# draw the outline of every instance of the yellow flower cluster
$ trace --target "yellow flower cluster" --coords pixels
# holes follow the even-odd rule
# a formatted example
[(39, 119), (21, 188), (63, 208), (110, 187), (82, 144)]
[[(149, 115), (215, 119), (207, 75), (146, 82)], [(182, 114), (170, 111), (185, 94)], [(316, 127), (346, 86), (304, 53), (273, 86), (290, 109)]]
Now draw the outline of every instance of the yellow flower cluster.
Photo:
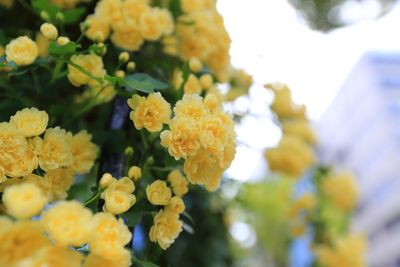
[(358, 198), (358, 194), (359, 194), (357, 185), (354, 178), (351, 174), (347, 173), (339, 173), (341, 174), (333, 175), (329, 176), (324, 179), (322, 185), (322, 191), (324, 194), (336, 207), (345, 212), (349, 212), (353, 210), (357, 204)]
[(199, 0), (195, 1), (181, 1), (181, 7), (184, 13), (177, 18), (176, 30), (174, 34), (163, 39), (164, 51), (169, 54), (177, 55), (184, 60), (188, 60), (195, 57), (210, 68), (220, 82), (225, 82), (229, 79), (230, 63), (229, 51), (231, 40), (224, 26), (223, 19), (216, 9), (216, 2), (208, 0)]
[(225, 94), (224, 99), (227, 101), (233, 101), (239, 97), (248, 93), (249, 89), (253, 83), (253, 79), (252, 76), (245, 72), (244, 70), (232, 68), (231, 70), (230, 77), (230, 87), (229, 91)]
[[(4, 191), (3, 200), (8, 194), (15, 195), (10, 193), (16, 190), (22, 190), (26, 196), (25, 198), (21, 197), (16, 198), (8, 204), (8, 209), (11, 215), (21, 219), (21, 215), (12, 211), (15, 208), (22, 207), (28, 203), (43, 203), (37, 199), (38, 202), (29, 202), (29, 199), (33, 199), (37, 194), (32, 186), (21, 186), (17, 189), (7, 188), (17, 184), (32, 184), (37, 186), (48, 202), (54, 201), (60, 199), (64, 199), (67, 191), (73, 183), (74, 174), (85, 174), (89, 172), (92, 167), (97, 156), (98, 150), (97, 146), (91, 142), (91, 135), (84, 130), (74, 135), (58, 127), (46, 129), (49, 119), (47, 113), (36, 108), (26, 108), (11, 116), (9, 122), (0, 122), (0, 164), (1, 184), (0, 191)], [(39, 167), (46, 172), (43, 177), (31, 173)], [(29, 218), (34, 214), (27, 212)], [(36, 204), (32, 206), (38, 207), (42, 205)], [(14, 208), (10, 207), (15, 204)], [(43, 137), (40, 136), (44, 133)]]
[(309, 122), (305, 116), (305, 106), (297, 107), (292, 101), (291, 94), (288, 87), (286, 85), (276, 83), (264, 86), (267, 88), (271, 88), (275, 95), (275, 99), (271, 106), (271, 108), (277, 116), (282, 126), (283, 134), (284, 134), (279, 144), (276, 148), (268, 149), (265, 153), (265, 157), (269, 164), (270, 169), (274, 171), (279, 171), (294, 177), (299, 178), (316, 160), (313, 149), (313, 145), (316, 140), (315, 134)]
[(312, 147), (308, 146), (302, 139), (296, 136), (288, 135), (284, 135), (280, 141), (278, 147), (269, 149), (265, 153), (265, 157), (269, 164), (269, 168), (273, 171), (280, 171), (296, 178), (300, 177), (308, 167), (314, 163), (316, 159), (313, 151)]
[[(70, 59), (71, 62), (79, 66), (89, 73), (95, 78), (101, 78), (101, 79), (105, 76), (106, 72), (104, 68), (103, 62), (102, 58), (94, 54), (80, 54), (78, 55), (73, 55)], [(88, 85), (93, 87), (100, 85), (97, 80), (90, 77), (85, 73), (84, 73), (75, 66), (68, 64), (68, 79), (74, 86), (78, 87), (82, 85)]]
[(236, 149), (235, 140), (235, 136), (232, 118), (222, 110), (218, 102), (214, 101), (216, 97), (210, 94), (203, 100), (201, 96), (194, 94), (183, 95), (183, 99), (177, 102), (174, 109), (175, 116), (169, 123), (169, 130), (166, 130), (161, 133), (161, 143), (164, 147), (168, 148), (169, 154), (177, 159), (185, 158), (184, 171), (189, 181), (194, 184), (205, 185), (207, 190), (214, 191), (219, 187), (221, 177), (223, 173), (229, 166), (234, 157)]
[(130, 118), (133, 122), (137, 130), (141, 130), (142, 128), (146, 128), (150, 132), (158, 132), (162, 130), (163, 124), (168, 123), (170, 119), (171, 113), (171, 109), (170, 105), (162, 96), (159, 92), (149, 94), (147, 98), (137, 95), (133, 95), (128, 101), (129, 107), (133, 110), (130, 114)]
[(16, 65), (21, 66), (29, 65), (33, 63), (37, 57), (39, 52), (37, 44), (27, 36), (21, 36), (9, 42), (6, 47), (5, 50), (7, 61), (12, 61), (16, 63)]
[(105, 189), (102, 193), (100, 197), (106, 201), (103, 208), (105, 211), (115, 215), (121, 214), (125, 212), (131, 208), (136, 202), (136, 198), (133, 194), (135, 187), (134, 182), (130, 178), (126, 177), (119, 179), (114, 178), (109, 174), (107, 173), (103, 175), (99, 183), (105, 185)]
[[(187, 186), (187, 182), (185, 178), (178, 169), (169, 172), (168, 179), (172, 187), (172, 192), (166, 182), (161, 180), (156, 180), (146, 188), (147, 199), (154, 205), (160, 205), (164, 206), (154, 218), (153, 225), (150, 230), (149, 234), (150, 240), (159, 244), (161, 248), (165, 250), (171, 246), (182, 230), (183, 222), (179, 219), (179, 215), (185, 211), (185, 205), (182, 199), (183, 195), (187, 193), (188, 189)], [(173, 190), (175, 196), (171, 195)]]
[[(9, 267), (28, 266), (37, 267), (41, 266), (68, 267), (89, 267), (108, 266), (129, 267), (131, 263), (131, 256), (129, 251), (123, 247), (132, 239), (128, 228), (121, 219), (117, 220), (112, 214), (100, 212), (94, 215), (78, 201), (61, 201), (42, 213), (40, 221), (32, 221), (28, 220), (13, 222), (5, 216), (0, 216), (0, 266)], [(86, 256), (74, 250), (71, 246), (81, 246), (86, 244), (90, 250), (90, 254)]]
[(102, 0), (97, 3), (94, 14), (90, 15), (87, 19), (90, 26), (86, 33), (87, 37), (95, 41), (103, 41), (107, 39), (111, 32), (111, 40), (116, 46), (129, 51), (138, 51), (145, 41), (158, 41), (162, 36), (167, 35), (172, 33), (174, 29), (174, 23), (173, 18), (168, 9), (157, 7), (152, 7), (149, 0)]
[(274, 100), (271, 106), (271, 108), (279, 118), (281, 120), (287, 118), (291, 119), (292, 118), (301, 118), (305, 119), (305, 106), (303, 105), (299, 106), (294, 104), (292, 98), (291, 92), (287, 85), (279, 83), (269, 84), (265, 85), (266, 88), (272, 90), (275, 96)]
[(322, 246), (317, 249), (317, 258), (320, 263), (324, 266), (329, 267), (341, 267), (345, 266), (358, 267), (363, 267), (367, 266), (366, 259), (365, 260), (366, 246), (367, 246), (366, 241), (364, 237), (359, 235), (350, 235), (336, 241), (333, 247), (329, 246)]

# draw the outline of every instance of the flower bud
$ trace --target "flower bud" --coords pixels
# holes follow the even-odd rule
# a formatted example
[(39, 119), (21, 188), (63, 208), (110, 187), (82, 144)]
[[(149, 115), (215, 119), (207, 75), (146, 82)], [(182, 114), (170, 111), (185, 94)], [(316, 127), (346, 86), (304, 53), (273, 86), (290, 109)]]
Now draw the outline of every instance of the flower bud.
[(57, 44), (61, 46), (63, 46), (69, 43), (70, 41), (70, 39), (69, 38), (64, 36), (61, 36), (57, 38)]
[(192, 57), (191, 59), (190, 57), (189, 63), (189, 67), (192, 72), (199, 72), (203, 67), (202, 63), (201, 62), (198, 58), (194, 57)]
[(130, 72), (134, 71), (135, 67), (136, 67), (136, 63), (134, 61), (130, 61), (129, 63), (128, 61), (127, 67), (127, 71)]
[(56, 27), (53, 24), (49, 23), (43, 23), (40, 28), (41, 33), (49, 40), (53, 40), (57, 39), (58, 35), (58, 31)]
[(123, 70), (118, 70), (115, 72), (115, 76), (119, 77), (120, 78), (124, 78), (126, 74), (125, 73)]
[(43, 20), (48, 21), (50, 20), (50, 18), (49, 14), (45, 11), (41, 11), (40, 14), (40, 16)]
[(99, 182), (99, 186), (104, 189), (108, 187), (111, 182), (113, 178), (110, 173), (104, 173), (102, 177)]
[(128, 62), (129, 58), (129, 53), (125, 51), (125, 52), (120, 53), (119, 56), (119, 61), (120, 63), (124, 63)]

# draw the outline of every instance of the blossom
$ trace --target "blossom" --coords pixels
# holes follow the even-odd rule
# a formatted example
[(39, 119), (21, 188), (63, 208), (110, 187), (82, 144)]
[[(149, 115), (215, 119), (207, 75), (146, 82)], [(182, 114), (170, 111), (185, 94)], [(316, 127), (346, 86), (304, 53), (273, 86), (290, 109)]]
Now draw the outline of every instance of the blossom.
[(92, 223), (92, 227), (91, 236), (89, 241), (89, 245), (92, 253), (99, 255), (104, 258), (110, 260), (120, 259), (126, 255), (126, 251), (124, 247), (131, 239), (132, 236), (127, 226), (123, 223), (122, 219), (117, 220), (112, 214), (108, 213), (103, 213), (101, 212), (94, 215)]
[(18, 112), (10, 118), (10, 123), (14, 124), (17, 131), (21, 134), (26, 137), (36, 136), (42, 134), (46, 130), (49, 118), (47, 113), (44, 111), (40, 111), (36, 108), (24, 108)]
[(57, 39), (58, 35), (58, 31), (56, 27), (53, 24), (49, 23), (43, 23), (40, 28), (40, 32), (44, 35), (43, 36), (50, 40), (54, 40)]
[(34, 62), (38, 55), (38, 47), (36, 43), (26, 36), (22, 36), (13, 40), (6, 46), (5, 53), (8, 61), (13, 61), (19, 66), (29, 65)]
[(130, 167), (130, 168), (128, 172), (128, 177), (134, 180), (134, 181), (138, 181), (141, 178), (142, 172), (141, 168), (137, 166), (134, 166)]
[(211, 87), (213, 84), (213, 76), (212, 78), (211, 74), (204, 74), (202, 75), (201, 75), (199, 80), (200, 84), (203, 89), (207, 89)]
[(167, 205), (169, 202), (171, 198), (172, 192), (171, 194), (171, 189), (167, 186), (166, 182), (161, 180), (156, 180), (151, 184), (146, 187), (146, 194), (149, 201), (151, 203), (154, 205)]
[(219, 187), (222, 174), (224, 170), (220, 165), (220, 158), (216, 155), (212, 154), (205, 149), (201, 149), (194, 155), (185, 160), (184, 167), (184, 171), (188, 179), (191, 183), (205, 186), (207, 190), (211, 191), (215, 191)]
[(99, 186), (104, 189), (108, 187), (110, 185), (114, 178), (108, 173), (104, 173), (101, 178), (99, 182)]
[(197, 122), (191, 119), (185, 118), (174, 118), (169, 122), (170, 130), (163, 131), (160, 135), (161, 143), (164, 147), (168, 148), (169, 154), (177, 159), (182, 158), (186, 158), (194, 154), (198, 151), (200, 147), (200, 143), (199, 139), (200, 135), (198, 126)]
[(160, 39), (163, 34), (167, 33), (171, 33), (173, 30), (173, 20), (172, 16), (168, 10), (159, 8), (152, 8), (148, 9), (140, 15), (139, 26), (141, 35), (147, 40), (154, 41)]
[(34, 262), (33, 266), (39, 266), (60, 267), (81, 267), (84, 257), (81, 253), (71, 250), (68, 248), (57, 246), (48, 246), (41, 251), (37, 257), (32, 257)]
[(165, 207), (165, 210), (178, 214), (180, 214), (184, 212), (185, 210), (185, 205), (182, 199), (183, 198), (181, 198), (177, 196), (173, 196), (170, 200), (169, 204)]
[(139, 130), (145, 128), (151, 132), (157, 132), (162, 129), (163, 123), (167, 123), (169, 120), (171, 115), (171, 111), (170, 104), (164, 99), (160, 93), (150, 93), (147, 98), (137, 95), (131, 96), (133, 97), (128, 100), (128, 104), (133, 111), (130, 114), (130, 118), (134, 123), (135, 127)]
[(58, 37), (56, 41), (59, 46), (63, 46), (69, 43), (70, 41), (71, 40), (67, 37), (65, 36), (62, 36)]
[(189, 63), (189, 67), (192, 72), (199, 72), (203, 67), (203, 66), (200, 60), (196, 57), (192, 57), (191, 59), (190, 57)]
[(18, 219), (26, 219), (38, 214), (42, 210), (46, 204), (47, 200), (45, 196), (38, 186), (31, 183), (21, 183), (23, 184), (12, 185), (5, 188), (3, 196), (3, 202), (7, 210), (7, 213)]
[(106, 19), (102, 17), (93, 15), (89, 15), (85, 20), (89, 23), (89, 27), (85, 33), (88, 38), (94, 41), (103, 41), (107, 39), (109, 37), (110, 33), (110, 26)]
[(80, 246), (88, 242), (91, 231), (90, 223), (93, 217), (91, 211), (83, 206), (80, 202), (74, 201), (62, 201), (42, 213), (41, 221), (50, 237), (59, 245), (64, 246)]
[(190, 74), (185, 84), (183, 89), (185, 94), (200, 94), (202, 90), (202, 86), (201, 86), (200, 82), (196, 76), (192, 74)]
[(38, 160), (32, 148), (28, 143), (24, 136), (19, 133), (16, 129), (14, 124), (4, 122), (0, 124), (0, 166), (3, 170), (6, 175), (12, 177), (19, 177), (27, 175), (31, 173), (37, 166)]
[[(89, 54), (87, 55), (82, 54), (78, 55), (73, 55), (70, 59), (71, 62), (79, 66), (96, 78), (102, 78), (105, 76), (106, 72), (104, 68), (102, 58), (94, 54)], [(90, 77), (74, 66), (68, 63), (68, 79), (74, 86), (78, 87), (82, 85), (87, 84), (93, 86), (99, 85), (98, 81)]]
[(58, 127), (47, 129), (45, 133), (44, 138), (36, 137), (33, 141), (35, 148), (37, 154), (39, 159), (39, 166), (44, 170), (49, 170), (68, 166), (73, 163), (73, 157), (71, 147), (71, 141), (72, 135), (64, 130)]
[[(124, 177), (118, 180), (114, 178), (109, 174), (105, 174), (102, 178), (103, 181), (100, 181), (106, 189), (100, 196), (105, 200), (104, 210), (111, 213), (115, 215), (123, 213), (127, 211), (130, 207), (134, 205), (136, 201), (136, 197), (132, 193), (134, 192), (135, 188), (133, 181), (129, 177)], [(106, 187), (107, 182), (106, 178), (108, 181), (111, 176), (111, 179)]]
[(212, 115), (205, 116), (201, 122), (201, 132), (199, 138), (201, 146), (205, 149), (211, 153), (217, 154), (223, 151), (226, 144), (228, 140), (230, 131), (229, 130), (229, 126), (225, 124), (220, 116), (212, 114)]
[(296, 135), (300, 137), (305, 141), (310, 144), (314, 144), (316, 140), (316, 136), (314, 131), (311, 127), (308, 121), (303, 119), (296, 119), (294, 120), (287, 120), (282, 123), (282, 129), (284, 133), (285, 134)]
[(161, 248), (165, 250), (165, 249), (169, 248), (178, 236), (182, 230), (183, 223), (179, 219), (178, 214), (168, 211), (160, 210), (154, 218), (153, 225), (150, 230), (149, 235), (151, 242), (157, 242)]
[(83, 267), (127, 267), (131, 266), (131, 256), (128, 250), (124, 250), (124, 252), (121, 257), (111, 260), (107, 259), (95, 254), (91, 253), (86, 257)]
[(121, 7), (122, 5), (122, 1), (120, 0), (102, 0), (97, 3), (95, 11), (95, 15), (105, 20), (111, 25), (112, 25), (117, 21), (119, 21), (122, 17), (122, 11)]
[(0, 266), (14, 266), (14, 264), (20, 263), (25, 260), (28, 260), (32, 257), (30, 256), (35, 254), (44, 248), (48, 247), (51, 243), (49, 239), (44, 235), (44, 230), (42, 226), (39, 222), (35, 221), (19, 221), (1, 233), (0, 238)]
[(43, 180), (44, 180), (48, 183), (49, 189), (48, 188), (49, 194), (49, 201), (53, 201), (65, 199), (67, 196), (67, 191), (69, 190), (73, 183), (74, 179), (74, 175), (72, 170), (68, 168), (56, 168), (58, 169), (49, 170), (45, 175)]
[(357, 203), (359, 193), (357, 185), (353, 176), (347, 173), (341, 173), (341, 174), (329, 176), (325, 178), (322, 183), (322, 191), (333, 204), (341, 210), (348, 212), (354, 209)]
[(173, 193), (177, 196), (181, 197), (187, 193), (188, 191), (188, 183), (186, 179), (178, 169), (171, 171), (168, 175), (168, 181), (170, 182), (172, 189)]
[(84, 129), (73, 136), (71, 140), (71, 149), (73, 161), (70, 167), (78, 174), (84, 174), (89, 172), (92, 167), (97, 156), (99, 150), (97, 146), (91, 142), (92, 135), (88, 134)]
[(197, 121), (201, 120), (205, 115), (209, 113), (209, 111), (203, 101), (202, 97), (196, 94), (186, 94), (188, 95), (184, 95), (182, 99), (177, 102), (174, 108), (174, 112), (176, 117), (185, 117), (193, 119)]
[(50, 41), (39, 32), (36, 34), (35, 41), (38, 47), (38, 56), (40, 57), (44, 57), (48, 56), (49, 52), (48, 50), (50, 42)]
[(114, 31), (111, 37), (112, 42), (118, 47), (125, 50), (130, 51), (138, 51), (142, 45), (144, 41), (144, 40), (138, 29), (126, 29), (124, 30)]

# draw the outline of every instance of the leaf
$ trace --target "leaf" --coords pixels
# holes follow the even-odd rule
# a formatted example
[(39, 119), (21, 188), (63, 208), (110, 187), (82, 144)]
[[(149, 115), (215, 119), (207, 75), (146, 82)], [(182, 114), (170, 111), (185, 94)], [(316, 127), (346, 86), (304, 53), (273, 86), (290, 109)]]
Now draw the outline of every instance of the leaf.
[(180, 0), (170, 0), (169, 4), (169, 8), (174, 17), (175, 18), (179, 17), (182, 13)]
[(133, 255), (133, 252), (132, 255), (132, 261), (138, 265), (142, 267), (159, 267), (158, 265), (153, 263), (141, 260), (140, 260)]
[(128, 211), (121, 216), (125, 219), (125, 224), (128, 226), (133, 227), (140, 223), (141, 219), (143, 215), (143, 213), (142, 211), (132, 210), (133, 211)]
[(32, 0), (32, 6), (39, 11), (37, 12), (40, 13), (41, 11), (45, 11), (49, 15), (51, 19), (53, 19), (55, 18), (57, 13), (61, 11), (61, 8), (57, 6), (50, 3), (49, 0)]
[(49, 46), (49, 53), (53, 54), (54, 55), (71, 55), (75, 53), (77, 48), (77, 44), (71, 41), (66, 44), (62, 46), (58, 45), (55, 41), (52, 41)]
[(135, 90), (146, 93), (151, 93), (155, 90), (163, 90), (167, 88), (168, 88), (168, 84), (165, 83), (155, 79), (152, 77), (146, 74), (142, 73), (134, 73), (136, 74), (132, 74), (125, 77), (125, 86), (127, 91), (132, 92)]
[(86, 10), (84, 7), (80, 7), (76, 8), (70, 9), (65, 10), (62, 12), (64, 16), (64, 23), (67, 24), (72, 24), (77, 22), (80, 21), (81, 17), (85, 14)]
[(106, 75), (104, 78), (104, 79), (113, 85), (118, 84), (122, 86), (125, 85), (125, 80), (123, 78), (115, 76)]

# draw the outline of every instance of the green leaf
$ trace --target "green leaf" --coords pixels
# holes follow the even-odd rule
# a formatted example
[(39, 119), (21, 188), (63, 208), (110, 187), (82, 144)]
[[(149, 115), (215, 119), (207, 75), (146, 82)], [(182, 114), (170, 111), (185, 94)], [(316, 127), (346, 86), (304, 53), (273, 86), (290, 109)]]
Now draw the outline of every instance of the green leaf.
[(71, 55), (75, 53), (77, 48), (77, 44), (71, 41), (66, 44), (62, 46), (58, 45), (55, 41), (52, 41), (49, 46), (49, 53), (53, 54), (54, 55), (60, 55), (64, 56), (67, 55)]
[(81, 17), (85, 14), (86, 10), (84, 7), (80, 7), (76, 8), (70, 9), (65, 10), (62, 12), (64, 16), (64, 23), (67, 24), (72, 24), (77, 22), (80, 21)]
[(158, 265), (153, 263), (141, 260), (140, 260), (133, 255), (133, 252), (132, 255), (132, 261), (138, 265), (142, 267), (159, 267)]
[(127, 91), (130, 92), (134, 92), (135, 90), (146, 93), (151, 93), (155, 90), (163, 90), (167, 88), (168, 88), (168, 84), (165, 83), (155, 79), (152, 77), (146, 74), (142, 73), (134, 73), (136, 74), (127, 75), (124, 80), (125, 80), (125, 86)]
[(179, 17), (182, 13), (180, 0), (170, 0), (169, 3), (169, 8), (174, 17), (175, 18)]
[(125, 80), (123, 78), (115, 76), (113, 76), (107, 75), (103, 78), (111, 84), (113, 85), (118, 84), (122, 86), (125, 85)]
[(143, 211), (133, 210), (132, 211), (128, 211), (121, 216), (125, 219), (125, 221), (126, 225), (132, 227), (133, 227), (140, 223), (141, 219), (143, 215)]
[(51, 19), (55, 19), (57, 13), (61, 11), (61, 8), (55, 5), (50, 3), (49, 0), (32, 0), (32, 5), (38, 12), (39, 14), (42, 10), (43, 11), (47, 12)]

